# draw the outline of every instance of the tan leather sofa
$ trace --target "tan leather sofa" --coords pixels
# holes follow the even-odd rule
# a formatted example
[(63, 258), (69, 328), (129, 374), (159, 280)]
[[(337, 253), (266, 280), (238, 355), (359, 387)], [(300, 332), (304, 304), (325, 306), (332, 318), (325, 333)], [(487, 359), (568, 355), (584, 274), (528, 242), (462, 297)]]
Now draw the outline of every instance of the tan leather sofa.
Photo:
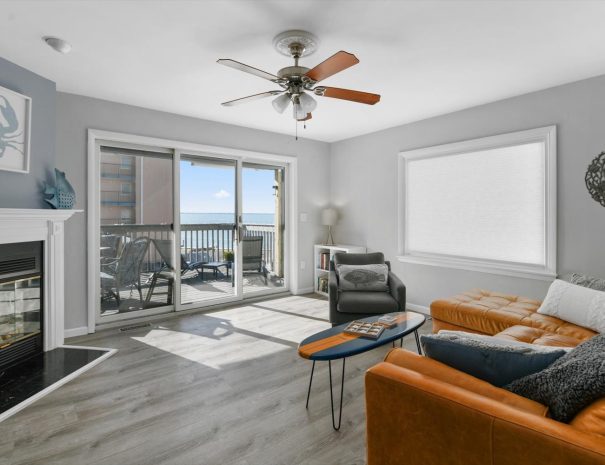
[[(571, 465), (605, 465), (605, 397), (581, 411), (569, 425), (549, 419), (547, 407), (480, 380), (434, 360), (400, 349), (393, 349), (383, 361), (366, 372), (367, 456), (369, 465), (405, 464), (410, 465), (522, 465), (526, 464)], [(493, 335), (543, 345), (574, 346), (596, 334), (592, 331), (555, 318), (536, 314), (539, 301), (482, 290), (475, 290), (432, 303), (433, 330), (450, 329)]]

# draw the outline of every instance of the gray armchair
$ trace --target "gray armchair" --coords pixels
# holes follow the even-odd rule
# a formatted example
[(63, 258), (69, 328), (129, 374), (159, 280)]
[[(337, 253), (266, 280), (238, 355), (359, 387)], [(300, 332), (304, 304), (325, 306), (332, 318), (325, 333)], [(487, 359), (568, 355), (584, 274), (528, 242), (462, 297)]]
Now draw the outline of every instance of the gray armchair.
[[(384, 260), (384, 256), (381, 252), (363, 254), (347, 253), (336, 253), (330, 265), (329, 284), (330, 323), (336, 325), (370, 316), (405, 310), (406, 294), (405, 284), (391, 271), (390, 262)], [(340, 291), (339, 286), (339, 279), (336, 270), (336, 266), (342, 264), (353, 265), (386, 264), (389, 270), (388, 277), (388, 291), (383, 292), (361, 291)]]

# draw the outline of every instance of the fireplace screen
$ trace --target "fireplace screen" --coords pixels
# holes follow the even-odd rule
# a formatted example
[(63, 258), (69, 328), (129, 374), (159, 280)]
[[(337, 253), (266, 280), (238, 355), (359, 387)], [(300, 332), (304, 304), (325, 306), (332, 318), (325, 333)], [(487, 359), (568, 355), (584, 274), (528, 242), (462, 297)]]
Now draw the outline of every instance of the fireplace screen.
[(41, 276), (37, 276), (0, 283), (0, 350), (22, 340), (40, 335), (41, 331)]

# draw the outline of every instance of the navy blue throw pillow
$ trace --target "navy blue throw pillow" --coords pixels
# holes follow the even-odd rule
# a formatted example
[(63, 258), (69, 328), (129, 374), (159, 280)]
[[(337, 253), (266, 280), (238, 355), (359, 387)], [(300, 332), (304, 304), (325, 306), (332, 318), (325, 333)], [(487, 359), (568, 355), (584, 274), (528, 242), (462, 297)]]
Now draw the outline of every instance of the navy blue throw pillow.
[(454, 337), (451, 333), (446, 335), (439, 334), (420, 337), (425, 354), (429, 357), (499, 387), (504, 386), (519, 378), (538, 372), (549, 366), (567, 352), (562, 349), (547, 349), (530, 345), (511, 344), (507, 345), (507, 341), (494, 339), (493, 344), (480, 340), (470, 339), (462, 337)]

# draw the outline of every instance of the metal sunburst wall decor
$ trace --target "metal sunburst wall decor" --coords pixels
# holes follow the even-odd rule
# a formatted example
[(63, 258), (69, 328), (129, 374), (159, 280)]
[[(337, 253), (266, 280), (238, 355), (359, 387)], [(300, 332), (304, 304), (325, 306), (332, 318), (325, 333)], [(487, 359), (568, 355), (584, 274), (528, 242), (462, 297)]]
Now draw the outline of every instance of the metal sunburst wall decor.
[(604, 207), (605, 207), (605, 152), (601, 152), (598, 156), (595, 157), (588, 167), (585, 177), (586, 186), (592, 198)]

